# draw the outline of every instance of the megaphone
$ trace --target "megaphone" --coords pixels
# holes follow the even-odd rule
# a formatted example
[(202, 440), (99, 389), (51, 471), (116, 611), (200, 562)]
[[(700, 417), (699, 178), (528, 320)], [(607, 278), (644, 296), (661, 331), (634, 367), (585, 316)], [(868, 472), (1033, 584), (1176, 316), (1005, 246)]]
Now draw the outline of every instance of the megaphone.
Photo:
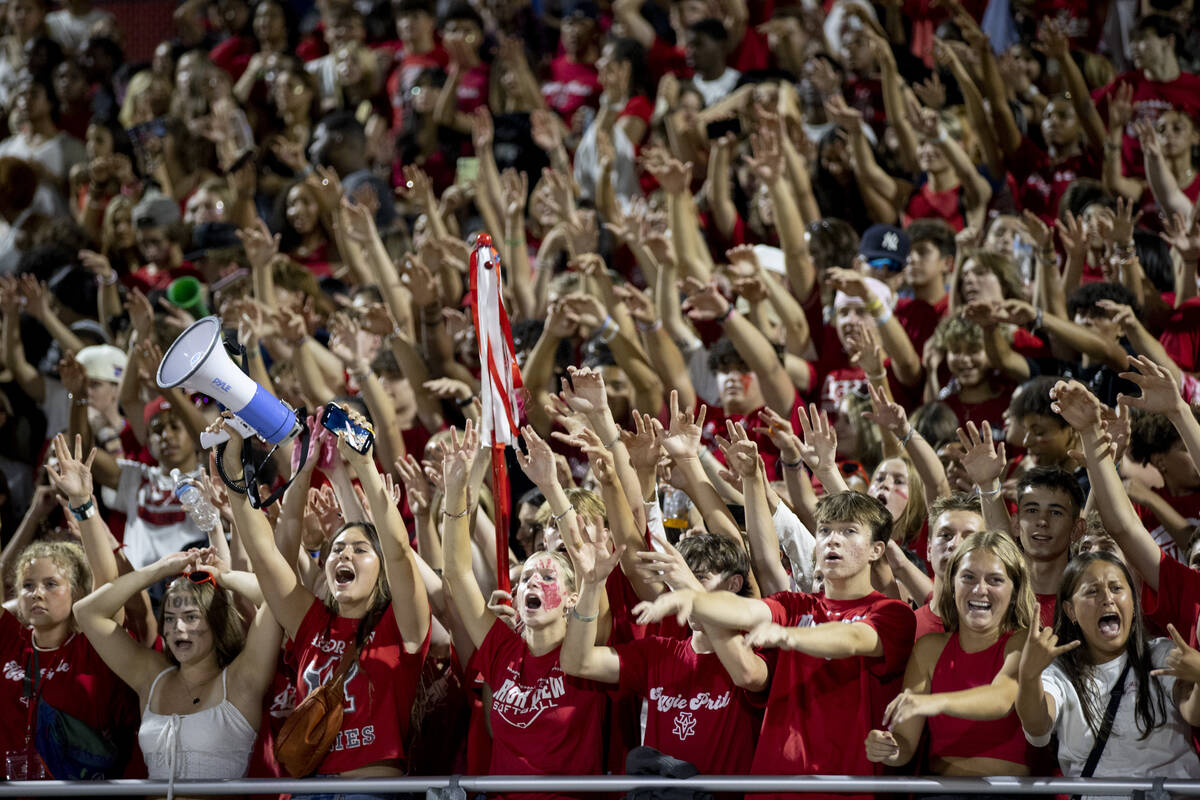
[[(303, 427), (295, 411), (241, 371), (230, 358), (223, 345), (221, 322), (217, 316), (208, 316), (197, 321), (180, 334), (166, 352), (158, 368), (156, 379), (159, 386), (166, 389), (178, 387), (207, 395), (233, 413), (235, 418), (226, 422), (244, 437), (257, 435), (267, 443), (277, 445), (299, 433)], [(212, 434), (206, 432), (201, 435), (201, 445), (205, 450), (230, 438), (227, 432)]]

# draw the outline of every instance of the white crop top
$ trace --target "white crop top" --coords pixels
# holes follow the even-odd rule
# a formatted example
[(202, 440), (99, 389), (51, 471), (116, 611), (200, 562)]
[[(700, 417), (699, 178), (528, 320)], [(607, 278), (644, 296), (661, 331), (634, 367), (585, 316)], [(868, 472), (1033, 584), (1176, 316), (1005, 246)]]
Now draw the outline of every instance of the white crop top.
[(158, 674), (152, 683), (146, 708), (139, 728), (138, 739), (151, 780), (219, 780), (245, 777), (257, 733), (243, 715), (227, 697), (227, 670), (222, 671), (223, 700), (217, 706), (186, 715), (163, 715), (151, 711), (156, 686), (164, 674), (179, 667), (171, 667)]

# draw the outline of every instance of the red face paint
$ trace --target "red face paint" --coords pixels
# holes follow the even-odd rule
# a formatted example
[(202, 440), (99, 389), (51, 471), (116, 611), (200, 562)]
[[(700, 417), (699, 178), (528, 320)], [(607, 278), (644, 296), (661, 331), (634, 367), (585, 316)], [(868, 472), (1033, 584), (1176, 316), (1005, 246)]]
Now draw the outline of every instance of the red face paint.
[(543, 585), (543, 596), (544, 594), (543, 606), (547, 609), (553, 610), (560, 606), (563, 602), (557, 582), (545, 582)]
[(749, 393), (751, 384), (754, 378), (753, 373), (743, 373), (741, 376), (741, 380), (743, 393)]

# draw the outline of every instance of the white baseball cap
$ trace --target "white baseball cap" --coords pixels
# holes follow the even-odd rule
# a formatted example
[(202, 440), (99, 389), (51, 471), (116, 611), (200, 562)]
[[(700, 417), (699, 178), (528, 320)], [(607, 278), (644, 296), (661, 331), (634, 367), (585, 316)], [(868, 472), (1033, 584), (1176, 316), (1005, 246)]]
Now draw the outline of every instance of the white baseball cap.
[(117, 383), (121, 382), (127, 363), (127, 357), (125, 352), (113, 345), (96, 345), (83, 348), (76, 354), (76, 359), (85, 369), (88, 379)]

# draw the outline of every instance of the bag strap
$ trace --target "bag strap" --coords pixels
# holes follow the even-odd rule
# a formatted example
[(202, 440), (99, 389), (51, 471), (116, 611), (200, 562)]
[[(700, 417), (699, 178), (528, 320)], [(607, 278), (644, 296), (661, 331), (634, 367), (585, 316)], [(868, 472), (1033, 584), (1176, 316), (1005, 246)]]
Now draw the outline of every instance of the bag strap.
[(1101, 726), (1080, 777), (1088, 778), (1092, 777), (1111, 733), (1116, 713), (1125, 690), (1126, 679), (1129, 672), (1132, 660), (1127, 657), (1127, 662), (1111, 692), (1109, 700)]
[(352, 667), (357, 664), (359, 658), (360, 652), (356, 637), (353, 642), (350, 652), (341, 659), (337, 668), (331, 676), (329, 683), (331, 684), (345, 679)]

